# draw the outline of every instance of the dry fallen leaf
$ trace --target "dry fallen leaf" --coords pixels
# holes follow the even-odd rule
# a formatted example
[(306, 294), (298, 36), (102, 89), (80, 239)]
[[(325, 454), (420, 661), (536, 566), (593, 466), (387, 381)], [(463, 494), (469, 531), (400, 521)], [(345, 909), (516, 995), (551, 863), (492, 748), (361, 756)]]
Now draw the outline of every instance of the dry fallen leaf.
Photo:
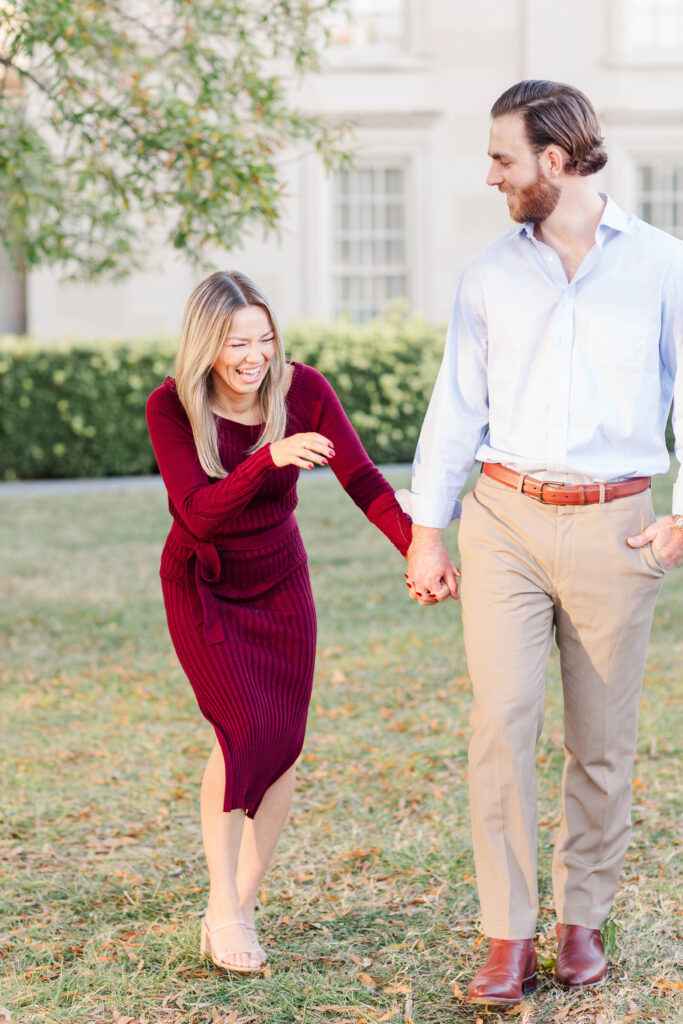
[(165, 1009), (169, 1007), (174, 1002), (180, 1009), (182, 1007), (186, 990), (183, 990), (174, 995), (166, 995), (162, 1001), (161, 1007)]
[(367, 974), (360, 972), (358, 976), (359, 981), (366, 987), (371, 990), (377, 988), (377, 981)]
[(453, 995), (456, 999), (463, 1000), (464, 998), (463, 994), (457, 982), (453, 981), (450, 985)]
[(663, 991), (678, 992), (683, 990), (683, 982), (677, 978), (673, 978), (662, 977), (653, 982), (653, 987), (659, 988)]
[(412, 987), (410, 984), (402, 983), (395, 983), (384, 988), (384, 992), (388, 994), (412, 994)]
[(571, 1007), (570, 1006), (566, 1006), (559, 1010), (557, 1014), (552, 1018), (553, 1022), (559, 1022), (565, 1019), (568, 1015), (570, 1011)]

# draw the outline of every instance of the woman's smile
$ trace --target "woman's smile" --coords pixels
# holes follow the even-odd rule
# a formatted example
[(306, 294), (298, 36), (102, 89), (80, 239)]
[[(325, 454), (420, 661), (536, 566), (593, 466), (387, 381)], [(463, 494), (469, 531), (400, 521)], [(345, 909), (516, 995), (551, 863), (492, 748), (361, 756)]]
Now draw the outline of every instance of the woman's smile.
[(260, 379), (264, 368), (264, 366), (259, 366), (254, 368), (246, 368), (236, 369), (235, 372), (238, 375), (244, 380), (248, 382), (253, 382)]

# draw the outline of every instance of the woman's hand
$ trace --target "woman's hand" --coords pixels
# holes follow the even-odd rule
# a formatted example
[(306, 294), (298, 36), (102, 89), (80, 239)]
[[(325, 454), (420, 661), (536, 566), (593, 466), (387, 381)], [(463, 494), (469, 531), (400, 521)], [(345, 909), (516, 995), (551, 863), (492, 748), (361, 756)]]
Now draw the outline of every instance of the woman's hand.
[(270, 451), (274, 464), (278, 467), (283, 467), (287, 465), (294, 465), (304, 469), (313, 469), (315, 463), (322, 465), (327, 465), (329, 460), (335, 456), (334, 445), (322, 435), (311, 432), (291, 435), (271, 444)]

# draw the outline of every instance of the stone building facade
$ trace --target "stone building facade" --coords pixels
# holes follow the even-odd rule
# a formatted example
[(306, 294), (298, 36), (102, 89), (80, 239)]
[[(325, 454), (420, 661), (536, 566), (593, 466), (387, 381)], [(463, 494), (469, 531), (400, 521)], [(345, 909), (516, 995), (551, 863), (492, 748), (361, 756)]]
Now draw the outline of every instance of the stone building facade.
[[(585, 91), (597, 107), (611, 156), (599, 182), (619, 204), (683, 238), (683, 0), (393, 0), (351, 0), (354, 21), (337, 20), (322, 75), (304, 82), (297, 96), (302, 105), (352, 122), (355, 168), (327, 177), (314, 154), (292, 154), (283, 167), (289, 196), (279, 238), (250, 237), (239, 252), (216, 253), (216, 266), (238, 267), (254, 277), (267, 291), (284, 324), (298, 317), (329, 319), (343, 314), (362, 322), (381, 312), (388, 301), (402, 297), (410, 310), (439, 323), (446, 320), (460, 271), (469, 257), (510, 226), (504, 202), (484, 184), (490, 103), (507, 87), (522, 78), (550, 78), (573, 83)], [(145, 271), (118, 285), (64, 284), (51, 269), (32, 273), (21, 283), (0, 269), (0, 332), (24, 327), (34, 336), (148, 336), (177, 332), (184, 302), (198, 276), (174, 254), (160, 248)]]

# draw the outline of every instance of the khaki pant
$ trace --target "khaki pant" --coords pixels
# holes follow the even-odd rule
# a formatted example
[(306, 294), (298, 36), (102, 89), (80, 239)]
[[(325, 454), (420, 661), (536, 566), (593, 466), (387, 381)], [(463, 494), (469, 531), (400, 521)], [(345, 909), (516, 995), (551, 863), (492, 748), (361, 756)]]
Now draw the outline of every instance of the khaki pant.
[(560, 652), (564, 699), (565, 765), (562, 783), (563, 817), (553, 860), (553, 885), (558, 921), (598, 929), (609, 913), (630, 835), (631, 772), (636, 746), (638, 706), (653, 609), (666, 569), (651, 545), (633, 550), (624, 543), (655, 519), (649, 491), (601, 505), (559, 507), (541, 503), (483, 475), (464, 500), (459, 542), (462, 565), (462, 606), (465, 646), (473, 689), (469, 777), (473, 840), (484, 932), (492, 938), (532, 938), (537, 920), (537, 795), (535, 747), (543, 725), (546, 664), (554, 637)]

